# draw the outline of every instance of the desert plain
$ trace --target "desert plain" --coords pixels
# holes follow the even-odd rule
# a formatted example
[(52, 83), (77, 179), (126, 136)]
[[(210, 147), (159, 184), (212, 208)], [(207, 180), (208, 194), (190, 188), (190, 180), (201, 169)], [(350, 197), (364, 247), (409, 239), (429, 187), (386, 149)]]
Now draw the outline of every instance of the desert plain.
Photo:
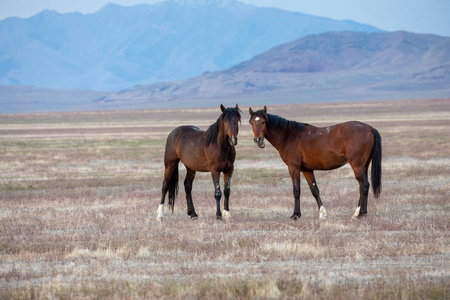
[(375, 199), (370, 191), (367, 217), (351, 220), (359, 198), (359, 187), (348, 165), (336, 170), (316, 172), (316, 178), (328, 216), (327, 221), (320, 220), (317, 206), (302, 175), (301, 205), (302, 217), (295, 222), (289, 219), (294, 207), (291, 179), (276, 150), (268, 142), (265, 149), (259, 149), (253, 141), (247, 106), (243, 106), (235, 169), (231, 184), (230, 209), (232, 217), (229, 221), (217, 221), (215, 215), (214, 188), (210, 173), (197, 173), (193, 189), (193, 201), (200, 219), (193, 221), (187, 216), (183, 185), (185, 169), (180, 163), (180, 189), (173, 214), (166, 208), (164, 220), (156, 221), (156, 212), (160, 201), (165, 141), (171, 130), (180, 125), (195, 125), (204, 130), (218, 118), (220, 102), (210, 108), (58, 113), (0, 114), (0, 299), (58, 298), (95, 299), (99, 298), (228, 299), (450, 299), (450, 99), (437, 99), (280, 105), (268, 105), (268, 113), (317, 126), (327, 126), (350, 120), (360, 120), (378, 129), (382, 137), (383, 153), (382, 197)]

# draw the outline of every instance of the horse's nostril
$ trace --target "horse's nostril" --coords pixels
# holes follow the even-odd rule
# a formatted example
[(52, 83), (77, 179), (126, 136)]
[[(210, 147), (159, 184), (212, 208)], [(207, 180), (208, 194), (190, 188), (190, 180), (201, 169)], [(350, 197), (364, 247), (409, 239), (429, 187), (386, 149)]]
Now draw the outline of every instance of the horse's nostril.
[(265, 144), (264, 143), (264, 138), (262, 137), (257, 138), (259, 139), (254, 138), (254, 142), (258, 144), (257, 145), (261, 148), (264, 148)]

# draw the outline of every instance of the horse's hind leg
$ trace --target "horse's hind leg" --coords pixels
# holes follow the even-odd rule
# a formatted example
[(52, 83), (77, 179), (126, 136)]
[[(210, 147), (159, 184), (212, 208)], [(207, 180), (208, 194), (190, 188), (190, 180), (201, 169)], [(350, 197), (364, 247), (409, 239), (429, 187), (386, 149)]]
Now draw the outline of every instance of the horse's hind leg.
[(367, 214), (367, 202), (369, 189), (370, 185), (368, 180), (367, 167), (362, 167), (356, 168), (352, 167), (356, 178), (359, 184), (360, 188), (360, 196), (359, 200), (358, 205), (353, 216), (355, 218), (359, 217), (363, 215)]
[(300, 202), (301, 189), (300, 188), (300, 170), (296, 167), (292, 166), (288, 166), (289, 174), (290, 174), (293, 185), (294, 203), (294, 212), (292, 216), (290, 217), (293, 221), (301, 217)]
[(198, 218), (198, 216), (195, 211), (193, 204), (191, 193), (193, 184), (193, 181), (195, 177), (196, 172), (193, 170), (187, 168), (187, 172), (186, 177), (184, 183), (186, 195), (187, 205), (187, 214), (194, 220)]
[(162, 195), (161, 199), (160, 204), (157, 211), (157, 219), (160, 220), (164, 217), (164, 209), (165, 197), (171, 186), (171, 184), (174, 184), (174, 180), (179, 178), (172, 178), (173, 174), (174, 176), (174, 177), (178, 176), (178, 172), (174, 174), (175, 168), (178, 168), (178, 164), (179, 160), (177, 159), (171, 162), (167, 163), (166, 163), (162, 188)]
[(323, 220), (327, 219), (327, 213), (326, 209), (323, 205), (321, 200), (319, 191), (315, 178), (313, 171), (302, 171), (303, 174), (308, 183), (309, 186), (312, 194), (315, 198), (318, 206), (319, 212), (319, 218)]

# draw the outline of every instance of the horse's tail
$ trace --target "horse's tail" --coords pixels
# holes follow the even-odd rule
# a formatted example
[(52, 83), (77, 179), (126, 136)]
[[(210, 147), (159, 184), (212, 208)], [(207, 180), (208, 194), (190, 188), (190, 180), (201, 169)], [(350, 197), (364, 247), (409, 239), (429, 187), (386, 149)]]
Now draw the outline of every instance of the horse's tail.
[(372, 187), (375, 199), (379, 197), (381, 192), (381, 181), (382, 169), (381, 165), (382, 157), (382, 148), (381, 137), (379, 133), (376, 129), (371, 129), (374, 136), (374, 144), (372, 150), (371, 157), (372, 155), (371, 175)]
[(175, 200), (178, 193), (178, 187), (179, 175), (178, 166), (178, 162), (173, 170), (169, 181), (168, 188), (168, 193), (169, 207), (172, 211), (173, 214), (174, 208)]

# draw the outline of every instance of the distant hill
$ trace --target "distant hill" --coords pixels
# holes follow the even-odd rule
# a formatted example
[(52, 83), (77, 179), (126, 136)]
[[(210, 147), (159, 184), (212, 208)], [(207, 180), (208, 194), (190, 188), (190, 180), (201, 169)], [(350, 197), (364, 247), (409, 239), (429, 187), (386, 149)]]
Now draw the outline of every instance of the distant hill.
[(183, 79), (199, 75), (206, 71), (216, 71), (225, 69), (244, 61), (277, 45), (308, 35), (331, 31), (350, 31), (373, 32), (380, 31), (375, 27), (348, 21), (339, 21), (271, 8), (261, 8), (231, 0), (211, 0), (195, 1), (171, 0), (152, 5), (139, 5), (128, 7), (110, 4), (93, 14), (68, 13), (64, 14), (46, 10), (28, 19), (9, 18), (0, 22), (0, 85), (24, 85), (60, 89), (85, 89), (105, 91), (118, 91), (142, 84)]
[(0, 86), (0, 113), (16, 113), (39, 112), (77, 111), (82, 111), (97, 110), (102, 108), (94, 106), (92, 101), (108, 94), (104, 92), (99, 92), (87, 90), (63, 90), (42, 88), (38, 88), (30, 86)]
[(0, 86), (0, 112), (64, 111), (73, 110), (96, 110), (215, 106), (220, 102), (226, 105), (251, 105), (335, 101), (434, 98), (450, 97), (450, 38), (431, 35), (402, 32), (385, 33), (330, 32), (309, 36), (277, 46), (249, 60), (236, 65), (223, 71), (211, 72), (184, 80), (143, 85), (115, 93), (104, 93), (80, 90), (57, 90), (19, 86)]
[(311, 35), (273, 48), (247, 61), (223, 71), (208, 73), (182, 81), (151, 84), (112, 94), (96, 100), (96, 105), (108, 105), (118, 107), (127, 107), (131, 105), (154, 107), (197, 105), (212, 106), (211, 99), (229, 104), (236, 102), (249, 104), (329, 101), (422, 98), (450, 97), (450, 38), (431, 35), (402, 32), (384, 33), (330, 32), (317, 35)]

